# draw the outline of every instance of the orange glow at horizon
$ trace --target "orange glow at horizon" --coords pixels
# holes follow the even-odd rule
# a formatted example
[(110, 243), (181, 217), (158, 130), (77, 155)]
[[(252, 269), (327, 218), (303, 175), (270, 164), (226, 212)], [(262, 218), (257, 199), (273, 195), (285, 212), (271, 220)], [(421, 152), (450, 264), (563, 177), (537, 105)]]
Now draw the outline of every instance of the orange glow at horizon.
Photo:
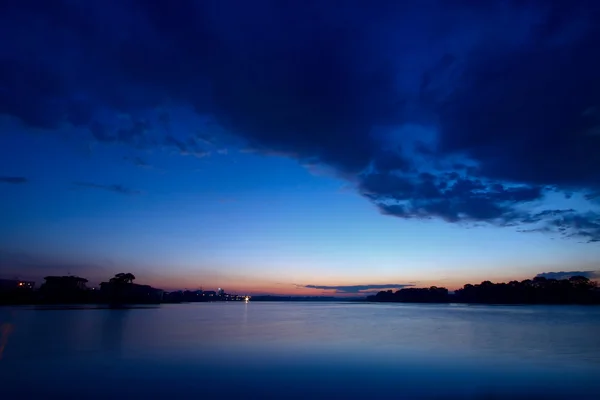
[[(348, 293), (341, 292), (334, 289), (322, 289), (308, 288), (302, 285), (275, 283), (266, 281), (253, 280), (251, 281), (219, 280), (219, 285), (209, 281), (202, 284), (190, 284), (190, 280), (178, 279), (174, 279), (166, 281), (156, 279), (140, 280), (139, 284), (147, 284), (165, 290), (196, 290), (201, 288), (204, 290), (217, 290), (218, 287), (222, 287), (226, 293), (242, 295), (269, 295), (302, 296), (338, 296), (342, 297), (355, 296), (367, 296), (387, 289), (374, 289)], [(439, 281), (433, 280), (424, 280), (416, 282), (413, 287), (429, 287), (433, 286), (444, 287), (451, 291), (461, 288), (467, 283), (481, 283), (477, 280), (465, 281), (456, 279)], [(342, 286), (363, 285), (363, 283), (347, 282), (341, 280), (326, 284), (332, 286)], [(375, 282), (370, 282), (370, 284), (386, 284), (383, 282)], [(396, 288), (391, 288), (393, 290), (399, 290)]]
[[(366, 290), (358, 292), (345, 292), (333, 289), (321, 289), (304, 287), (308, 285), (327, 286), (360, 286), (394, 284), (406, 284), (418, 288), (427, 288), (432, 286), (443, 287), (453, 291), (461, 288), (466, 284), (478, 284), (485, 280), (489, 280), (495, 283), (508, 282), (512, 280), (532, 279), (535, 275), (524, 272), (520, 274), (509, 273), (505, 275), (500, 271), (491, 274), (487, 271), (459, 271), (450, 278), (446, 278), (447, 274), (435, 276), (425, 276), (421, 279), (415, 274), (402, 277), (378, 277), (374, 279), (367, 276), (340, 277), (328, 276), (326, 278), (298, 276), (288, 277), (282, 276), (275, 279), (263, 279), (245, 276), (221, 274), (205, 274), (194, 271), (169, 276), (153, 275), (147, 275), (139, 271), (133, 271), (137, 277), (136, 284), (147, 284), (167, 291), (178, 290), (216, 290), (220, 287), (224, 289), (226, 293), (241, 295), (317, 296), (360, 297), (368, 296), (386, 288)], [(282, 283), (291, 281), (296, 283)], [(399, 289), (390, 287), (394, 291)]]

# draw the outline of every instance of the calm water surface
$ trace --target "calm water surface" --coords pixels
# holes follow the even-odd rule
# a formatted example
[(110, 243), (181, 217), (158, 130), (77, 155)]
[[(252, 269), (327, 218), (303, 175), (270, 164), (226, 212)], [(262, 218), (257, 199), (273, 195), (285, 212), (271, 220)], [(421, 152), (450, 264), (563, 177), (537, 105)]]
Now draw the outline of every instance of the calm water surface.
[(441, 399), (478, 398), (600, 399), (600, 307), (550, 306), (485, 306), (317, 303), (251, 303), (167, 304), (157, 308), (121, 310), (42, 310), (29, 307), (0, 308), (0, 399), (41, 397), (61, 398), (104, 398), (111, 397), (150, 398), (216, 395), (239, 398), (371, 398), (375, 397)]

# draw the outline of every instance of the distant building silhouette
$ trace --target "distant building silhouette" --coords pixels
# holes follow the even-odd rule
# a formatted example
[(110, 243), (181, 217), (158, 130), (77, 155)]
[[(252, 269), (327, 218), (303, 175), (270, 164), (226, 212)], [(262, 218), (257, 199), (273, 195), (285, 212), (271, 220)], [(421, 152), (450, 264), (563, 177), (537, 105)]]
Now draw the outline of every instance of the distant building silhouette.
[(77, 302), (86, 303), (89, 299), (87, 287), (86, 288), (87, 279), (76, 276), (48, 276), (44, 278), (46, 282), (40, 286), (40, 293), (44, 302), (57, 303), (68, 303)]
[(81, 290), (87, 290), (86, 284), (88, 281), (87, 279), (76, 276), (48, 276), (44, 278), (46, 282), (42, 285), (42, 289), (50, 291)]

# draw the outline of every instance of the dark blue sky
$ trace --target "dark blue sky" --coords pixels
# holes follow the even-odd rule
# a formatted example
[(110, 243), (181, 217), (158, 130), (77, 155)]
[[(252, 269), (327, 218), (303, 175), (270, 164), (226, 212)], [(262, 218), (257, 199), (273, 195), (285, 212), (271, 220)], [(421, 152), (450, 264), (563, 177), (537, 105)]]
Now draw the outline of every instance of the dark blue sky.
[(471, 280), (521, 278), (544, 272), (598, 269), (600, 226), (600, 5), (593, 1), (329, 1), (179, 1), (175, 3), (146, 1), (6, 0), (0, 9), (0, 120), (0, 275), (38, 278), (47, 274), (71, 272), (98, 281), (121, 271), (133, 271), (142, 281), (166, 287), (220, 286), (253, 292), (304, 293), (362, 290), (371, 285), (441, 284), (454, 287)]

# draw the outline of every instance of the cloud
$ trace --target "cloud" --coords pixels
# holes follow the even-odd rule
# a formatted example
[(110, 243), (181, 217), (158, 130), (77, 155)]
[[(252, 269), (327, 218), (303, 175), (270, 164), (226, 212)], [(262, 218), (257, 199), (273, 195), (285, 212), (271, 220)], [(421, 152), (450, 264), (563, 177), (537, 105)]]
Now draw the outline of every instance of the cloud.
[[(539, 232), (552, 234), (560, 236), (564, 238), (578, 238), (583, 240), (588, 243), (595, 243), (600, 241), (600, 213), (593, 212), (577, 213), (573, 210), (549, 210), (546, 212), (536, 214), (527, 218), (524, 222), (536, 222), (543, 221), (540, 227), (529, 229), (523, 229), (519, 232)], [(549, 218), (535, 218), (540, 214), (543, 214)]]
[(558, 272), (544, 272), (536, 275), (536, 277), (543, 277), (549, 279), (555, 279), (559, 280), (563, 279), (567, 279), (573, 276), (581, 276), (585, 277), (589, 279), (600, 279), (600, 271), (568, 271), (570, 272), (563, 271)]
[(557, 231), (562, 232), (569, 237), (580, 237), (588, 240), (588, 242), (597, 242), (600, 238), (600, 213), (587, 212), (589, 213), (566, 215), (552, 221), (551, 224)]
[(164, 140), (164, 146), (168, 148), (173, 149), (181, 155), (192, 155), (201, 158), (206, 156), (210, 153), (205, 150), (200, 146), (199, 141), (201, 141), (194, 136), (189, 136), (185, 142), (176, 138), (171, 135), (167, 135)]
[(372, 173), (365, 176), (359, 184), (359, 188), (362, 194), (374, 202), (383, 214), (404, 218), (424, 218), (439, 217), (449, 222), (468, 221), (484, 221), (504, 225), (515, 220), (523, 219), (524, 215), (514, 210), (514, 205), (541, 199), (543, 194), (542, 188), (530, 186), (507, 187), (499, 183), (485, 182), (481, 180), (461, 176), (456, 173), (448, 173), (436, 176), (430, 173), (422, 173), (418, 176), (400, 176), (389, 173)]
[(375, 290), (388, 289), (402, 289), (402, 288), (414, 286), (413, 284), (376, 284), (372, 285), (351, 285), (343, 286), (345, 285), (337, 286), (308, 285), (302, 286), (304, 288), (326, 290), (334, 290), (340, 294), (358, 294)]
[(28, 178), (23, 177), (9, 176), (0, 176), (0, 183), (15, 184), (23, 184), (29, 182)]
[[(478, 6), (466, 1), (380, 2), (366, 9), (360, 1), (345, 1), (342, 7), (313, 0), (294, 7), (264, 0), (250, 3), (224, 0), (203, 1), (181, 0), (176, 8), (157, 2), (74, 2), (55, 1), (51, 10), (42, 3), (14, 2), (2, 6), (0, 33), (12, 40), (3, 42), (0, 63), (0, 113), (12, 115), (31, 127), (57, 129), (64, 123), (87, 127), (94, 142), (146, 148), (160, 148), (184, 155), (206, 156), (211, 134), (176, 136), (177, 116), (163, 109), (182, 105), (215, 122), (222, 129), (243, 138), (247, 149), (296, 158), (305, 165), (323, 164), (351, 183), (385, 215), (403, 218), (438, 218), (453, 223), (489, 223), (501, 226), (525, 225), (522, 231), (540, 231), (539, 223), (566, 237), (585, 237), (590, 243), (600, 240), (596, 216), (575, 211), (569, 215), (544, 214), (538, 207), (550, 189), (566, 193), (588, 193), (590, 202), (600, 190), (600, 118), (599, 81), (600, 59), (595, 50), (600, 46), (600, 4), (593, 2), (487, 2)], [(128, 32), (104, 29), (115, 22), (128, 26)], [(129, 115), (116, 121), (106, 115)]]
[(106, 185), (89, 182), (73, 182), (73, 185), (79, 188), (85, 188), (103, 190), (119, 194), (126, 195), (136, 195), (141, 194), (141, 192), (127, 187), (119, 184)]
[(590, 193), (589, 193), (585, 195), (585, 199), (588, 200), (598, 202), (600, 202), (600, 191), (596, 191), (598, 192)]
[(151, 165), (146, 162), (146, 161), (139, 157), (128, 157), (127, 156), (123, 157), (124, 160), (129, 161), (136, 166), (143, 168), (151, 168)]

